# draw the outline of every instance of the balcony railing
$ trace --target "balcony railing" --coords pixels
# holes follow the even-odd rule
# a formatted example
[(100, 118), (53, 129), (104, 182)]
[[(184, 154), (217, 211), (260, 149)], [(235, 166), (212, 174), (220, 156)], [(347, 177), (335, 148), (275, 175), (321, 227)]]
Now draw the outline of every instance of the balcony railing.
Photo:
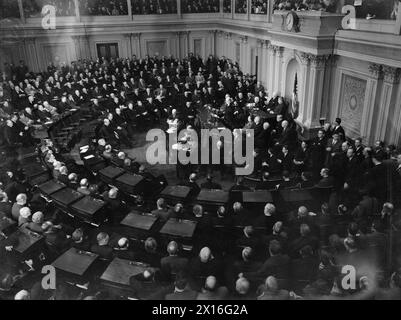
[[(227, 19), (253, 22), (254, 27), (259, 22), (272, 24), (274, 12), (286, 12), (286, 8), (302, 13), (309, 11), (312, 16), (323, 8), (309, 8), (302, 5), (286, 7), (289, 2), (273, 0), (16, 0), (2, 0), (2, 8), (0, 15), (2, 23), (16, 19), (21, 23), (32, 26), (37, 25), (42, 17), (42, 11), (43, 5), (53, 5), (56, 9), (57, 23), (61, 25), (70, 25), (76, 22), (109, 23), (123, 21), (151, 22), (156, 21), (171, 21), (177, 19), (189, 20), (194, 18), (201, 19)], [(395, 20), (398, 14), (398, 8), (386, 5), (376, 16), (372, 15), (372, 8), (355, 7), (356, 17), (351, 20), (350, 28), (354, 30), (369, 31), (381, 33), (401, 34), (398, 29), (400, 23)], [(354, 4), (354, 0), (332, 0), (337, 6), (328, 7), (327, 10), (332, 12), (341, 13), (341, 5), (350, 2)], [(385, 0), (387, 4), (393, 0)]]

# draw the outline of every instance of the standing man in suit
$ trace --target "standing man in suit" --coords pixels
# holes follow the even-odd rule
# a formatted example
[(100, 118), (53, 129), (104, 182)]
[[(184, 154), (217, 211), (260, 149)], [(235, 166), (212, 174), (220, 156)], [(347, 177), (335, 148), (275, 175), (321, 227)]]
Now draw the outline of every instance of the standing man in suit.
[(336, 118), (336, 119), (332, 133), (334, 136), (334, 134), (338, 134), (341, 140), (344, 141), (346, 140), (345, 131), (341, 125), (342, 121), (340, 118)]

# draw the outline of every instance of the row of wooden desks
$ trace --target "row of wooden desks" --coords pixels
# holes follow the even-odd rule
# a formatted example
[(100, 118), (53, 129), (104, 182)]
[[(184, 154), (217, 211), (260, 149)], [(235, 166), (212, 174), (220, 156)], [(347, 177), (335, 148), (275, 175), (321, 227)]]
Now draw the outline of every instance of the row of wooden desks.
[(128, 232), (132, 231), (132, 234), (141, 235), (145, 238), (151, 234), (155, 234), (158, 233), (166, 237), (183, 238), (183, 240), (191, 240), (195, 232), (197, 226), (197, 222), (193, 221), (186, 220), (170, 219), (162, 225), (159, 224), (157, 218), (151, 215), (142, 215), (136, 212), (132, 212), (125, 217), (121, 222), (121, 226), (126, 227)]
[(106, 203), (99, 199), (94, 198), (90, 196), (86, 196), (70, 188), (58, 181), (51, 180), (46, 182), (38, 187), (42, 195), (55, 203), (59, 207), (71, 215), (75, 216), (89, 223), (94, 223), (98, 224), (104, 222), (106, 218)]
[(115, 288), (126, 289), (130, 286), (130, 278), (143, 273), (149, 266), (142, 263), (116, 258), (112, 261), (98, 268), (99, 264), (99, 256), (96, 254), (79, 250), (75, 248), (71, 248), (56, 259), (52, 264), (56, 269), (56, 273), (58, 276), (66, 281), (71, 281), (75, 284), (86, 282), (88, 279), (95, 278), (99, 279), (101, 284)]

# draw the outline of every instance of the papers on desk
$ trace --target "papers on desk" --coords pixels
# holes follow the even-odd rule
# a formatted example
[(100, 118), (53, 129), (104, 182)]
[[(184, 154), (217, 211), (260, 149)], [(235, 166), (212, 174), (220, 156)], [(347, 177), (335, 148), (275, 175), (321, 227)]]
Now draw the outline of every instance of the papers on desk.
[(90, 155), (83, 158), (86, 160), (87, 160), (91, 159), (96, 157), (94, 155)]

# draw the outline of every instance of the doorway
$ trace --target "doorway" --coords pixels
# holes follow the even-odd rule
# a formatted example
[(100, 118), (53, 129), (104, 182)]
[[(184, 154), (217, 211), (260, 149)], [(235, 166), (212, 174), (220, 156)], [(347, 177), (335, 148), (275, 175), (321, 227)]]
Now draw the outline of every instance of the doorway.
[(112, 58), (119, 58), (119, 56), (118, 43), (107, 43), (105, 44), (97, 44), (97, 53), (99, 58), (103, 58), (103, 57), (109, 60)]

